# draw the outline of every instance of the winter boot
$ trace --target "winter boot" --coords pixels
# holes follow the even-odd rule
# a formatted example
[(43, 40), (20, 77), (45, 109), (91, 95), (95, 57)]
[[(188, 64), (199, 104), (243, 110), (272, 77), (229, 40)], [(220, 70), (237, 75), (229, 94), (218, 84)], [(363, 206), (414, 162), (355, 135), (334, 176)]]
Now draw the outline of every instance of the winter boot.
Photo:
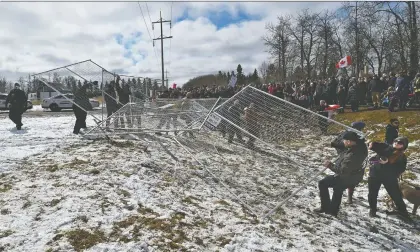
[(328, 211), (322, 208), (318, 208), (313, 210), (315, 211), (313, 212), (318, 213), (328, 213)]
[(369, 217), (375, 218), (376, 217), (377, 217), (376, 211), (372, 210), (370, 210), (369, 213)]
[(353, 204), (353, 193), (354, 193), (353, 189), (349, 188), (348, 191), (348, 193), (347, 204), (351, 204), (349, 205)]

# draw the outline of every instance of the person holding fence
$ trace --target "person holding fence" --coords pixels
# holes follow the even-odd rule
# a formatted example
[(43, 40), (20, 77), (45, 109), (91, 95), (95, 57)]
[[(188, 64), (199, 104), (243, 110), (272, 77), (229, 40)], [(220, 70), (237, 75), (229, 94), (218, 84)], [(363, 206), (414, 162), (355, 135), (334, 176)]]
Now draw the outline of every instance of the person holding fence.
[[(321, 180), (318, 184), (321, 202), (321, 207), (314, 212), (322, 213), (326, 213), (337, 217), (342, 198), (343, 193), (346, 188), (352, 188), (358, 185), (363, 178), (364, 172), (364, 162), (368, 155), (368, 150), (365, 142), (360, 140), (356, 132), (349, 131), (344, 134), (343, 141), (346, 150), (340, 153), (335, 163), (328, 161), (325, 162), (325, 166), (335, 173), (335, 175), (330, 175)], [(329, 188), (333, 188), (333, 194), (332, 199), (330, 199)]]
[(86, 128), (86, 122), (87, 112), (88, 110), (92, 110), (92, 106), (87, 95), (86, 91), (88, 87), (88, 84), (85, 84), (76, 92), (74, 100), (74, 103), (72, 107), (76, 118), (76, 120), (73, 132), (75, 134), (79, 134), (81, 128)]
[[(228, 119), (237, 126), (240, 127), (241, 123), (241, 111), (240, 107), (239, 100), (235, 100), (233, 105), (228, 109)], [(233, 141), (234, 136), (236, 135), (239, 141), (243, 142), (241, 130), (236, 127), (230, 123), (227, 127), (228, 135), (228, 143), (232, 143)]]
[[(331, 143), (331, 147), (335, 148), (337, 152), (339, 155), (343, 152), (347, 150), (344, 144), (343, 138), (346, 133), (350, 131), (349, 130), (345, 130), (345, 131), (339, 134)], [(357, 121), (359, 122), (352, 122), (351, 127), (359, 131), (362, 131), (366, 124), (361, 121)], [(355, 188), (355, 187), (356, 186), (347, 188), (348, 194), (348, 198), (347, 203), (352, 205), (353, 201), (353, 196)], [(364, 137), (363, 139), (360, 139), (360, 141), (365, 141)]]
[[(106, 84), (104, 92), (104, 99), (106, 104), (107, 116), (108, 118), (117, 111), (118, 104), (117, 103), (116, 92), (114, 86), (115, 86), (115, 82), (113, 81), (112, 80), (110, 84)], [(118, 126), (118, 118), (114, 118), (114, 127), (117, 128)], [(110, 119), (107, 119), (106, 123), (106, 127), (108, 128), (110, 123)]]
[(376, 217), (377, 207), (377, 198), (381, 185), (383, 185), (397, 207), (397, 212), (392, 212), (387, 214), (396, 214), (406, 220), (410, 220), (401, 192), (399, 188), (398, 179), (402, 173), (406, 170), (407, 164), (407, 158), (404, 152), (408, 147), (409, 140), (404, 137), (399, 137), (394, 140), (392, 146), (386, 143), (372, 142), (368, 148), (378, 154), (369, 160), (371, 164), (369, 171), (368, 185), (369, 191), (368, 198), (370, 210), (368, 215), (371, 217)]
[(254, 103), (250, 103), (248, 107), (244, 109), (245, 115), (244, 119), (245, 119), (246, 130), (253, 135), (253, 136), (249, 135), (249, 139), (246, 144), (248, 148), (253, 148), (256, 139), (254, 136), (257, 136), (259, 132), (258, 119), (258, 115), (256, 111)]
[[(131, 93), (130, 88), (127, 84), (125, 84), (121, 86), (119, 85), (120, 77), (121, 76), (117, 75), (116, 83), (115, 87), (118, 94), (119, 100), (120, 105), (125, 105), (130, 102), (130, 97)], [(125, 111), (121, 113), (120, 121), (123, 128), (125, 128), (124, 117), (126, 117), (128, 125), (132, 125), (130, 116), (128, 112)], [(118, 110), (119, 109), (123, 106), (118, 106)]]
[(20, 85), (16, 82), (14, 86), (15, 88), (11, 90), (6, 99), (5, 104), (6, 108), (8, 108), (8, 104), (10, 104), (9, 107), (9, 117), (12, 122), (15, 123), (16, 127), (17, 130), (21, 130), (22, 125), (23, 127), (22, 120), (22, 114), (26, 111), (27, 105), (27, 97), (24, 91), (20, 89)]

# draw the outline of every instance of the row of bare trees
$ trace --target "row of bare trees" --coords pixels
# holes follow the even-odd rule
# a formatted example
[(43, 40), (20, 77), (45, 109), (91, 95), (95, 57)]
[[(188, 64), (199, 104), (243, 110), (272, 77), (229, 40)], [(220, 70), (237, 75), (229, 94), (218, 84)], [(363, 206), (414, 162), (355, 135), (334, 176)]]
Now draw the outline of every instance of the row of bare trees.
[(346, 55), (351, 55), (353, 62), (352, 66), (342, 72), (348, 75), (357, 76), (364, 72), (365, 68), (369, 68), (370, 72), (379, 75), (383, 73), (405, 71), (409, 74), (416, 74), (419, 70), (419, 47), (418, 36), (419, 28), (417, 24), (419, 16), (420, 2), (407, 1), (409, 2), (345, 2), (335, 11), (326, 10), (319, 12), (315, 12), (305, 9), (293, 15), (287, 15), (279, 16), (276, 23), (269, 23), (265, 26), (267, 32), (263, 39), (272, 58), (272, 63), (263, 62), (259, 68), (260, 75), (264, 79), (281, 81), (308, 78), (326, 78), (337, 74), (336, 63)]

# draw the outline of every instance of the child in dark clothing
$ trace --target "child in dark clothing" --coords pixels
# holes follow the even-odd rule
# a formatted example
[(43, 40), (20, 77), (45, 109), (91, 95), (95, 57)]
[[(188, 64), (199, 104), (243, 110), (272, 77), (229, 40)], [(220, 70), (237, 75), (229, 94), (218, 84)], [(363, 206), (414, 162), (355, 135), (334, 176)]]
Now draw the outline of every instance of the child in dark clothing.
[(389, 123), (386, 127), (385, 142), (386, 144), (392, 145), (394, 141), (398, 136), (399, 132), (399, 123), (398, 119), (394, 118), (390, 120), (390, 125)]

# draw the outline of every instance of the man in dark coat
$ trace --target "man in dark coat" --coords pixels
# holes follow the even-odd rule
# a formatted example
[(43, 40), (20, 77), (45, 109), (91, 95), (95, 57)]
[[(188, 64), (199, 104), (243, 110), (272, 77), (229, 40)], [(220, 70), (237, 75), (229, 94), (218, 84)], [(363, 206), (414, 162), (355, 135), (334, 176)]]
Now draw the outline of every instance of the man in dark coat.
[(356, 84), (355, 84), (351, 86), (348, 91), (348, 101), (350, 104), (352, 112), (357, 112), (359, 109), (359, 100), (357, 86)]
[(389, 123), (386, 127), (385, 142), (386, 143), (389, 145), (392, 145), (395, 139), (398, 137), (399, 133), (399, 123), (398, 119), (394, 118), (390, 120), (390, 125)]
[[(115, 87), (118, 94), (119, 100), (120, 105), (124, 105), (130, 102), (130, 97), (131, 93), (130, 88), (127, 84), (120, 86), (119, 81), (120, 81), (120, 77), (121, 76), (117, 75), (116, 83)], [(125, 127), (124, 124), (124, 116), (125, 116), (129, 125), (132, 125), (130, 116), (128, 112), (122, 112), (120, 115), (120, 121), (123, 128)], [(118, 110), (119, 109), (122, 107), (118, 106)]]
[(368, 186), (369, 190), (368, 199), (370, 208), (369, 217), (376, 217), (377, 207), (377, 198), (381, 185), (383, 185), (397, 207), (397, 212), (395, 213), (407, 220), (410, 220), (399, 186), (398, 181), (399, 176), (406, 170), (407, 162), (407, 158), (404, 152), (408, 146), (408, 139), (404, 137), (399, 137), (394, 140), (392, 146), (385, 143), (373, 142), (369, 145), (369, 149), (377, 153), (378, 155), (370, 159), (372, 165), (369, 170)]
[[(117, 111), (117, 107), (118, 107), (116, 95), (115, 86), (115, 82), (113, 81), (111, 81), (111, 83), (106, 85), (105, 87), (104, 94), (105, 97), (104, 97), (106, 105), (107, 113), (107, 117), (111, 117), (110, 116)], [(117, 127), (118, 127), (118, 118), (114, 118), (114, 126)], [(110, 121), (111, 120), (107, 120), (106, 122), (106, 126), (109, 127)]]
[(92, 110), (92, 106), (87, 95), (86, 90), (88, 86), (89, 85), (85, 84), (76, 92), (74, 100), (74, 103), (72, 107), (75, 115), (76, 116), (76, 120), (73, 133), (75, 134), (79, 134), (81, 128), (87, 128), (86, 123), (87, 111)]
[(400, 76), (396, 79), (396, 95), (398, 96), (399, 100), (399, 109), (401, 110), (405, 110), (406, 108), (406, 106), (411, 89), (411, 85), (409, 76), (406, 75), (405, 72), (401, 72)]
[(381, 99), (380, 94), (384, 91), (384, 87), (383, 82), (379, 80), (378, 76), (375, 75), (369, 84), (369, 91), (371, 92), (373, 105), (374, 105), (374, 108), (379, 108), (381, 104)]
[(10, 104), (9, 109), (9, 117), (16, 126), (17, 130), (21, 130), (22, 125), (23, 127), (22, 120), (22, 114), (26, 111), (27, 105), (27, 97), (24, 91), (20, 90), (20, 85), (17, 83), (15, 83), (14, 89), (10, 91), (10, 92), (7, 97), (5, 103), (7, 109), (8, 105), (9, 104)]
[[(233, 105), (228, 109), (228, 119), (233, 123), (239, 127), (241, 126), (241, 112), (242, 112), (240, 108), (239, 100), (235, 100)], [(228, 135), (228, 143), (232, 143), (234, 137), (236, 134), (236, 136), (240, 142), (243, 142), (242, 136), (242, 132), (238, 128), (233, 125), (229, 123), (227, 127)]]
[[(335, 164), (329, 161), (327, 161), (324, 165), (336, 174), (328, 176), (321, 180), (318, 185), (319, 186), (321, 202), (321, 208), (314, 211), (320, 213), (326, 213), (337, 217), (343, 194), (345, 189), (355, 187), (363, 179), (364, 171), (364, 163), (368, 153), (367, 147), (364, 141), (360, 141), (359, 136), (354, 132), (349, 131), (344, 134), (343, 141), (346, 150), (342, 152), (336, 160)], [(329, 192), (329, 188), (333, 188), (333, 194), (332, 199), (330, 199)]]
[[(350, 130), (345, 130), (336, 137), (331, 143), (331, 147), (335, 148), (337, 152), (338, 155), (347, 150), (344, 144), (343, 139), (344, 135)], [(366, 124), (361, 121), (357, 121), (359, 122), (352, 122), (351, 127), (359, 131), (363, 130)], [(353, 201), (353, 196), (355, 188), (356, 187), (349, 187), (348, 190), (348, 199), (347, 203), (352, 205)], [(360, 141), (365, 141), (364, 137), (363, 139), (360, 139)]]

